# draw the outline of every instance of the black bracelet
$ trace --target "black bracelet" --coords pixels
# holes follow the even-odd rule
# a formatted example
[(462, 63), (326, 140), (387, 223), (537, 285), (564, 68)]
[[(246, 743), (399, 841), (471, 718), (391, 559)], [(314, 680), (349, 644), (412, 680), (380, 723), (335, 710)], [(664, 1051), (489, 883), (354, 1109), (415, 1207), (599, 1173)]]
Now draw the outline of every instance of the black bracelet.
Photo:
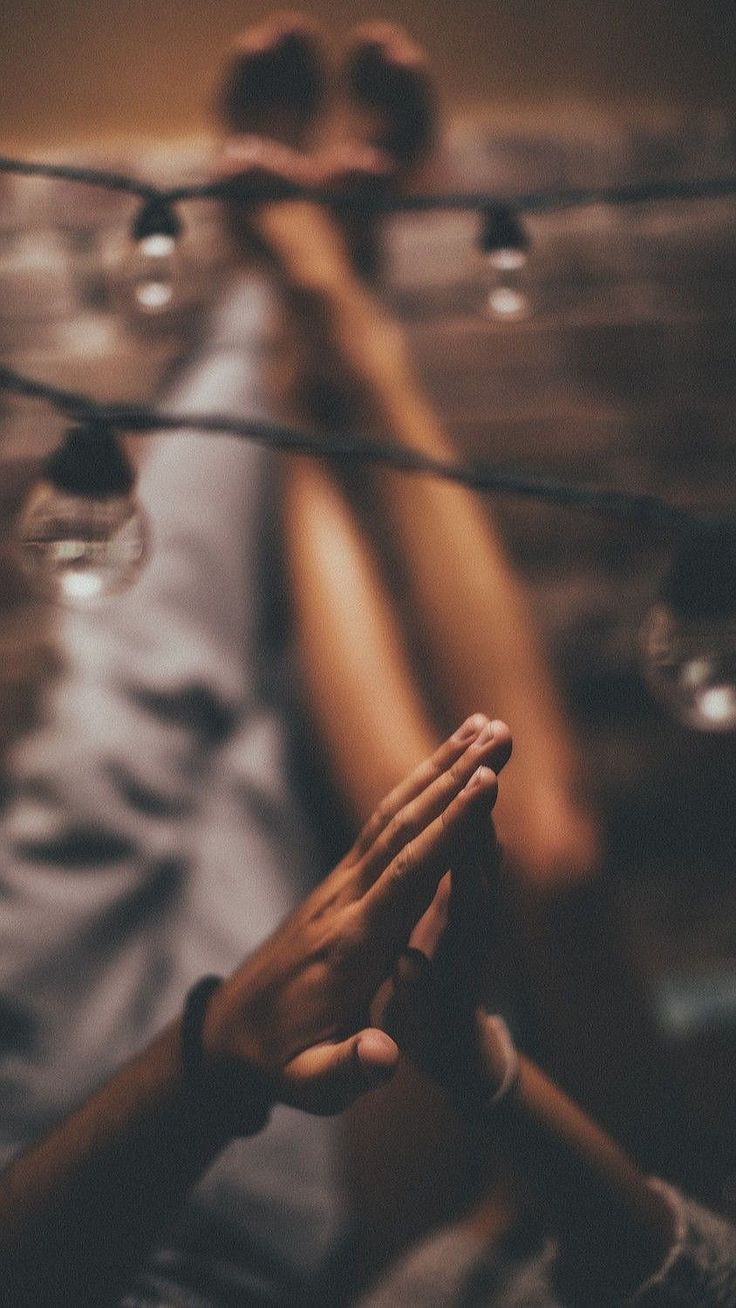
[(180, 1039), (183, 1103), (187, 1127), (196, 1133), (224, 1141), (235, 1137), (255, 1134), (264, 1127), (270, 1115), (272, 1104), (264, 1075), (260, 1070), (241, 1059), (213, 1059), (205, 1050), (202, 1039), (203, 1028), (209, 1001), (222, 982), (220, 976), (206, 975), (188, 991), (181, 1020)]

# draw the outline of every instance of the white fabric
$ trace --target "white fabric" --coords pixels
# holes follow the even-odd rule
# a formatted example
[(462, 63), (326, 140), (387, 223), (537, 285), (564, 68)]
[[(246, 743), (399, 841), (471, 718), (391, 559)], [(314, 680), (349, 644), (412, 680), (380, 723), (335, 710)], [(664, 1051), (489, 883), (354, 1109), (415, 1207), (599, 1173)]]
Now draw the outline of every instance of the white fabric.
[[(21, 744), (10, 761), (11, 796), (0, 841), (0, 1140), (5, 1156), (53, 1122), (177, 1012), (187, 987), (204, 971), (227, 972), (274, 927), (321, 873), (288, 771), (282, 632), (274, 620), (270, 593), (279, 586), (271, 459), (262, 448), (233, 438), (177, 434), (158, 437), (138, 487), (152, 530), (152, 558), (134, 590), (94, 612), (64, 616), (60, 630), (65, 669), (49, 696), (44, 725)], [(229, 1150), (205, 1180), (198, 1199), (239, 1224), (291, 1269), (309, 1270), (334, 1240), (340, 1213), (331, 1124), (282, 1109), (262, 1136)], [(274, 344), (273, 305), (264, 286), (249, 278), (234, 286), (212, 325), (205, 347), (161, 403), (171, 410), (213, 410), (263, 417), (270, 411), (264, 376)]]

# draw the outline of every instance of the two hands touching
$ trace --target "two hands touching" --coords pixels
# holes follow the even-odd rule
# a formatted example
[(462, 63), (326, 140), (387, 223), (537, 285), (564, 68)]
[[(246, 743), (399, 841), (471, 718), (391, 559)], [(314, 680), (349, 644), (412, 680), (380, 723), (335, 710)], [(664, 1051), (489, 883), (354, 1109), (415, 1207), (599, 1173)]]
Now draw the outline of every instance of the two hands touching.
[[(198, 1051), (195, 1081), (188, 1058), (191, 1007), (138, 1056), (125, 1065), (67, 1119), (14, 1160), (0, 1176), (0, 1258), (17, 1304), (99, 1303), (130, 1276), (167, 1217), (229, 1139), (263, 1126), (268, 1107), (280, 1101), (317, 1114), (337, 1112), (391, 1075), (399, 1060), (399, 1047), (385, 1031), (368, 1025), (370, 1007), (382, 984), (389, 983), (414, 931), (447, 959), (458, 952), (457, 923), (471, 917), (477, 934), (477, 900), (461, 910), (460, 881), (467, 879), (481, 893), (475, 872), (496, 874), (495, 847), (490, 814), (497, 792), (496, 774), (510, 757), (510, 734), (504, 724), (475, 713), (381, 803), (347, 855), (278, 930), (209, 994), (193, 1037)], [(416, 1049), (425, 1052), (442, 1046), (443, 1033), (424, 1021)], [(457, 869), (448, 902), (447, 869)]]
[[(393, 1074), (400, 1048), (443, 1088), (460, 1112), (478, 1119), (513, 1087), (506, 1123), (531, 1182), (543, 1200), (573, 1274), (611, 1293), (629, 1292), (666, 1260), (674, 1238), (672, 1209), (623, 1153), (510, 1044), (502, 1022), (485, 1014), (478, 1002), (478, 976), (492, 936), (499, 856), (490, 815), (497, 793), (497, 776), (511, 753), (507, 727), (475, 713), (380, 804), (345, 858), (271, 937), (209, 996), (197, 1036), (202, 1048), (195, 1095), (188, 1079), (186, 1019), (178, 1020), (65, 1121), (12, 1162), (0, 1176), (0, 1260), (16, 1305), (100, 1304), (131, 1277), (166, 1218), (228, 1140), (263, 1125), (263, 1109), (280, 1101), (313, 1113), (336, 1113)], [(227, 1088), (227, 1127), (218, 1124), (221, 1085)]]
[[(261, 1076), (270, 1098), (316, 1113), (338, 1112), (362, 1092), (390, 1077), (399, 1060), (399, 1048), (385, 1027), (408, 1042), (407, 1052), (434, 1076), (444, 1069), (448, 1077), (470, 1061), (471, 1051), (456, 1061), (458, 1032), (471, 1029), (466, 1019), (475, 1010), (475, 975), (490, 932), (490, 905), (499, 862), (490, 813), (497, 795), (497, 775), (511, 755), (511, 736), (504, 724), (475, 713), (380, 804), (347, 855), (279, 930), (220, 987), (209, 1003), (202, 1039), (209, 1059), (237, 1068), (239, 1059)], [(408, 1022), (409, 966), (418, 951), (435, 959), (436, 1028), (430, 1019), (426, 987), (422, 987), (422, 1022)], [(394, 1031), (399, 995), (404, 1016)], [(369, 1011), (380, 1025), (366, 1026)], [(447, 1029), (453, 1013), (454, 1033)]]

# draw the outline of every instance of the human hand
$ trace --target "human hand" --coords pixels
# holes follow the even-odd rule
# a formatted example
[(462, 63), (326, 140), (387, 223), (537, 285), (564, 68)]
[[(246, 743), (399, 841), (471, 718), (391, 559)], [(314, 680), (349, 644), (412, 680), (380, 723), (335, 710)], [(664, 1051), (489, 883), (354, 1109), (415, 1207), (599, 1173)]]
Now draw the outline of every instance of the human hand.
[[(426, 1075), (438, 1083), (461, 1111), (472, 1112), (496, 1093), (508, 1069), (509, 1047), (505, 1027), (480, 1008), (481, 983), (495, 931), (499, 901), (501, 852), (489, 813), (479, 806), (469, 815), (455, 846), (452, 871), (442, 878), (433, 901), (412, 932), (408, 948), (400, 955), (392, 977), (381, 989), (372, 1008), (372, 1017), (400, 1046)], [(510, 738), (506, 732), (506, 758), (510, 750)]]
[(339, 1111), (358, 1094), (392, 1074), (399, 1052), (389, 1035), (367, 1026), (368, 1007), (380, 984), (389, 976), (415, 925), (433, 901), (441, 878), (467, 839), (467, 829), (481, 809), (486, 816), (498, 789), (495, 772), (508, 758), (509, 729), (478, 714), (471, 718), (381, 803), (344, 859), (277, 932), (220, 987), (209, 1003), (203, 1034), (204, 1046), (210, 1057), (237, 1070), (239, 1063), (262, 1074), (273, 1099), (319, 1113)]

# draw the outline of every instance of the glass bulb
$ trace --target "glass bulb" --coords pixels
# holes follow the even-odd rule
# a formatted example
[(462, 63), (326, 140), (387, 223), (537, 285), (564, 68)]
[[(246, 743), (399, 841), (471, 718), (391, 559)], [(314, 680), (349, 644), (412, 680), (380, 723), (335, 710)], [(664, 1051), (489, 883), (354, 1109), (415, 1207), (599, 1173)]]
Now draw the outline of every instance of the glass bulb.
[(661, 603), (653, 606), (646, 618), (642, 633), (646, 678), (653, 690), (680, 722), (702, 731), (728, 731), (736, 728), (736, 621), (686, 620), (667, 604)]
[(678, 721), (702, 732), (724, 732), (736, 729), (736, 537), (732, 529), (715, 527), (696, 533), (675, 556), (660, 595), (645, 619), (641, 633), (645, 676), (649, 685)]
[(145, 202), (135, 221), (132, 233), (134, 248), (129, 258), (128, 276), (134, 308), (141, 313), (153, 316), (167, 312), (174, 306), (180, 273), (177, 241), (180, 231), (179, 221), (173, 207), (163, 199), (155, 197)]
[(506, 320), (515, 320), (525, 317), (529, 311), (529, 299), (526, 287), (528, 239), (517, 214), (508, 206), (500, 205), (484, 211), (479, 236), (479, 246), (484, 265), (483, 282), (484, 287), (483, 312), (487, 317)]
[(144, 564), (147, 553), (147, 535), (144, 517), (135, 499), (128, 494), (106, 496), (98, 498), (67, 493), (45, 479), (35, 486), (22, 512), (18, 530), (23, 563), (46, 595), (58, 603), (72, 607), (82, 607), (123, 591), (135, 581)]
[(529, 299), (526, 287), (527, 252), (523, 249), (507, 247), (488, 251), (484, 257), (487, 268), (486, 280), (487, 288), (485, 311), (489, 317), (508, 320), (516, 320), (525, 317), (529, 311)]
[(173, 236), (163, 233), (154, 233), (139, 240), (131, 260), (130, 279), (134, 304), (140, 312), (153, 315), (164, 312), (171, 308), (175, 298), (178, 260), (176, 254), (176, 241)]

